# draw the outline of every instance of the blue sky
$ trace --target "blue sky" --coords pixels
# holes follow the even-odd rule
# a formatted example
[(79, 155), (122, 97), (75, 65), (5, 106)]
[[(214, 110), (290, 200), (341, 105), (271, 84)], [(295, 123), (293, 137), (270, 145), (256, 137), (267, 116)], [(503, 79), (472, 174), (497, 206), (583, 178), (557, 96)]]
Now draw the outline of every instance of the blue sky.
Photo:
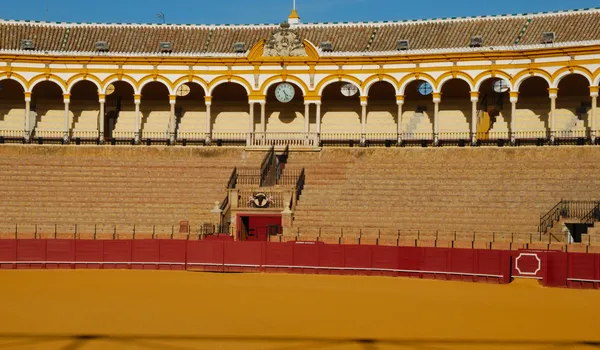
[[(140, 23), (157, 22), (156, 14), (161, 11), (165, 14), (167, 23), (217, 24), (278, 23), (287, 18), (292, 6), (292, 0), (95, 0), (0, 0), (4, 3), (0, 15), (4, 19), (21, 19), (78, 22), (129, 22)], [(594, 7), (600, 7), (598, 0), (574, 0), (568, 1), (546, 0), (503, 0), (499, 1), (447, 0), (409, 1), (401, 0), (297, 0), (297, 6), (303, 22), (368, 21), (413, 19), (547, 11)]]

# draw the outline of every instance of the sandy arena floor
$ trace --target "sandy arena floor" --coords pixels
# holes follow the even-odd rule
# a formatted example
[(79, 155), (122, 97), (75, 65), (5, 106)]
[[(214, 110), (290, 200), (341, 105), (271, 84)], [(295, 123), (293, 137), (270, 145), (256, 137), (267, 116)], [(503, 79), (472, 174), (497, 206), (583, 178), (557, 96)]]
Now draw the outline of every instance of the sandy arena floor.
[(591, 345), (575, 344), (582, 341), (600, 341), (598, 318), (600, 311), (600, 291), (543, 288), (531, 281), (519, 281), (510, 285), (493, 285), (398, 278), (259, 274), (214, 274), (163, 271), (50, 271), (22, 271), (0, 271), (0, 349), (88, 350), (97, 349), (159, 349), (172, 350), (195, 349), (383, 349), (591, 349)]

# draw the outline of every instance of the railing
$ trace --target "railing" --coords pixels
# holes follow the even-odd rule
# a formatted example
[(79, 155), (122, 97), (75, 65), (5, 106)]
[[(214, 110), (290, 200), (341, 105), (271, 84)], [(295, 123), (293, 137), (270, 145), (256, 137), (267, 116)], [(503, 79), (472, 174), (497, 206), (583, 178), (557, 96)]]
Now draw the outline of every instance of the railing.
[(258, 191), (240, 191), (238, 194), (238, 208), (275, 208), (282, 209), (284, 208), (283, 197), (284, 197), (282, 192), (270, 191), (259, 191), (263, 194), (267, 197), (265, 199), (267, 203), (263, 206), (257, 206), (255, 203), (255, 195)]
[(217, 132), (212, 134), (212, 145), (220, 146), (224, 145), (231, 146), (246, 146), (247, 137), (248, 133), (232, 132)]
[(0, 224), (0, 232), (4, 233), (4, 238), (61, 239), (82, 239), (117, 238), (120, 236), (131, 238), (141, 237), (146, 238), (173, 238), (174, 235), (183, 235), (187, 236), (196, 233), (200, 234), (223, 233), (228, 233), (219, 226), (207, 223), (194, 225), (189, 224), (185, 225), (177, 224), (105, 224), (77, 224), (69, 223), (55, 224), (47, 223), (39, 224)]
[(99, 136), (99, 132), (97, 131), (77, 131), (73, 130), (71, 138), (73, 139), (92, 140), (97, 140)]
[(471, 133), (469, 132), (440, 132), (438, 135), (438, 139), (440, 140), (453, 141), (466, 140), (470, 140), (471, 138)]
[(400, 139), (404, 141), (432, 141), (433, 139), (434, 133), (432, 132), (417, 132), (411, 133), (413, 132), (409, 133), (401, 133), (399, 136)]
[(552, 228), (556, 222), (560, 220), (560, 218), (578, 218), (582, 219), (590, 215), (599, 204), (599, 201), (578, 201), (562, 200), (557, 204), (548, 212), (544, 215), (540, 217), (540, 221), (539, 230), (540, 236), (548, 231), (548, 229)]
[(267, 186), (271, 186), (275, 184), (277, 180), (277, 169), (278, 165), (276, 159), (274, 146), (272, 146), (268, 153), (265, 156), (261, 164), (260, 171), (260, 187)]
[(579, 139), (585, 139), (590, 137), (590, 131), (588, 130), (557, 130), (559, 131), (555, 131), (555, 137), (560, 140)]
[(40, 139), (60, 139), (64, 137), (64, 131), (54, 130), (36, 130), (35, 133), (35, 138)]
[(437, 244), (443, 241), (447, 249), (448, 243), (452, 242), (452, 246), (457, 247), (468, 248), (464, 244), (470, 245), (471, 248), (476, 247), (478, 243), (506, 243), (523, 245), (533, 243), (540, 243), (547, 244), (553, 242), (539, 239), (538, 233), (520, 233), (497, 231), (456, 231), (434, 230), (413, 230), (382, 228), (357, 228), (316, 226), (304, 227), (300, 226), (288, 231), (285, 235), (294, 237), (298, 240), (322, 240), (328, 243), (349, 243), (355, 243), (363, 244), (369, 240), (369, 244), (389, 245), (393, 240), (392, 246), (404, 241), (403, 245), (426, 241)]
[(238, 171), (235, 167), (228, 181), (227, 188), (228, 189), (235, 189), (237, 184), (238, 176)]
[(598, 201), (596, 205), (590, 211), (590, 212), (581, 218), (581, 223), (584, 224), (591, 225), (595, 223), (593, 222), (600, 222), (600, 201)]
[(149, 139), (152, 140), (165, 140), (169, 139), (170, 135), (168, 131), (142, 131), (140, 134), (140, 139), (145, 140)]
[(240, 185), (249, 185), (260, 186), (261, 180), (261, 174), (260, 169), (256, 168), (239, 168), (237, 174), (237, 183)]
[(302, 169), (287, 168), (283, 169), (277, 181), (277, 185), (291, 186), (295, 186), (297, 182), (299, 176), (300, 176), (303, 169)]
[(315, 146), (317, 141), (317, 133), (293, 132), (267, 132), (265, 133), (257, 132), (251, 134), (251, 146)]
[(135, 135), (135, 132), (133, 131), (113, 131), (112, 134), (112, 138), (116, 139), (117, 140), (130, 140), (134, 139)]
[(361, 140), (362, 134), (360, 133), (321, 133), (320, 136), (321, 141), (325, 142), (332, 141), (341, 141), (345, 142), (350, 141), (358, 142)]
[[(294, 195), (295, 195), (295, 203), (299, 200), (305, 185), (305, 169), (303, 168), (297, 180), (295, 189), (296, 191)], [(290, 208), (294, 208), (292, 205)]]
[(0, 137), (12, 139), (21, 139), (24, 137), (25, 133), (25, 131), (21, 130), (0, 130)]

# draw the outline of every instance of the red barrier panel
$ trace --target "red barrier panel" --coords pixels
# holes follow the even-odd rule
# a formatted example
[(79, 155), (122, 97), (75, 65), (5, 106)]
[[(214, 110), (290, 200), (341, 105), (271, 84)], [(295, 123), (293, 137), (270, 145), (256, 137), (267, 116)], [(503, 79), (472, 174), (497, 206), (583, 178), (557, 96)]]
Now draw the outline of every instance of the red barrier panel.
[(371, 258), (372, 268), (377, 270), (373, 271), (372, 275), (377, 275), (396, 276), (398, 271), (393, 271), (398, 268), (398, 255), (399, 251), (397, 247), (385, 246), (371, 246)]
[(568, 264), (567, 260), (568, 254), (564, 252), (558, 251), (548, 251), (546, 254), (546, 258), (545, 275), (543, 281), (545, 286), (556, 287), (566, 287), (567, 285)]
[(422, 271), (422, 262), (423, 258), (424, 248), (406, 247), (398, 247), (398, 270), (405, 270), (399, 273), (400, 276), (409, 276), (416, 277), (420, 276), (420, 271)]
[(225, 270), (233, 272), (260, 271), (260, 269), (263, 264), (263, 242), (224, 242), (224, 264), (226, 265)]
[(188, 241), (186, 255), (188, 269), (207, 271), (223, 271), (224, 257), (224, 242), (219, 240), (209, 241), (204, 240), (202, 241)]
[(452, 249), (448, 252), (450, 253), (449, 266), (449, 271), (456, 273), (475, 274), (476, 272), (475, 266), (476, 254), (477, 251), (472, 249)]
[[(474, 252), (476, 259), (475, 273), (479, 274), (488, 275), (504, 275), (505, 273), (502, 269), (502, 262), (503, 257), (502, 255), (503, 251), (497, 250), (476, 250)], [(505, 262), (508, 267), (510, 267), (510, 260)], [(508, 276), (510, 276), (510, 271), (507, 271)]]
[(315, 270), (308, 267), (319, 267), (319, 246), (323, 245), (325, 244), (313, 242), (295, 242), (292, 244), (293, 248), (293, 259), (292, 264), (298, 267), (293, 270), (295, 272), (312, 272)]
[(176, 240), (161, 240), (159, 246), (159, 261), (162, 262), (175, 263), (184, 264), (186, 260), (186, 241)]
[(369, 274), (371, 267), (372, 269), (371, 252), (371, 247), (366, 245), (344, 245), (344, 267), (349, 268), (358, 268), (363, 270), (346, 270), (348, 274)]
[[(335, 268), (344, 268), (344, 245), (329, 245), (325, 244), (323, 245), (318, 245), (319, 267), (322, 267), (322, 269), (318, 269), (319, 273), (331, 273), (336, 270), (339, 271), (341, 270)], [(333, 268), (335, 269), (328, 269)]]
[(132, 245), (132, 262), (131, 269), (158, 269), (158, 264), (156, 263), (160, 261), (160, 240), (133, 240)]
[(264, 259), (265, 269), (266, 272), (285, 272), (291, 269), (294, 263), (294, 242), (290, 243), (265, 243)]
[(113, 241), (103, 241), (103, 260), (105, 263), (103, 267), (109, 269), (113, 268), (122, 269), (129, 269), (132, 256), (132, 241), (128, 240), (117, 240)]
[[(46, 248), (47, 252), (46, 260), (50, 263), (46, 264), (46, 268), (71, 268), (71, 264), (75, 259), (75, 240), (48, 240)], [(49, 262), (57, 262), (53, 264)]]
[(46, 255), (47, 251), (46, 246), (47, 241), (43, 240), (26, 240), (18, 240), (17, 245), (17, 260), (21, 262), (22, 261), (30, 261), (35, 263), (22, 263), (18, 264), (17, 268), (43, 268), (46, 260)]
[(17, 261), (17, 240), (0, 240), (0, 269), (14, 269), (16, 264), (12, 263)]
[(581, 282), (584, 281), (593, 281), (597, 279), (597, 268), (596, 255), (587, 254), (581, 253), (570, 253), (568, 260), (568, 279)]
[(76, 268), (100, 268), (102, 264), (95, 264), (92, 262), (97, 262), (99, 263), (104, 261), (103, 252), (103, 241), (89, 240), (77, 240), (75, 247), (75, 259), (78, 263), (76, 264)]

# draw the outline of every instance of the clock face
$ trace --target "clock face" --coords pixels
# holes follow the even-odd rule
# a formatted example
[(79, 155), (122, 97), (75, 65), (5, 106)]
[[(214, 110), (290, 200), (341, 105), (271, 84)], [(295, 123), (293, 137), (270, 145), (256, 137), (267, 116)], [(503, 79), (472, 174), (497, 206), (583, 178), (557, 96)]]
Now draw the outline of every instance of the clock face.
[(348, 97), (356, 95), (358, 93), (358, 89), (354, 84), (348, 83), (346, 84), (344, 84), (341, 88), (341, 92), (344, 96)]
[(291, 84), (287, 83), (281, 83), (276, 87), (275, 92), (275, 96), (277, 100), (283, 103), (285, 103), (290, 102), (293, 98), (295, 94), (295, 92), (294, 88)]

